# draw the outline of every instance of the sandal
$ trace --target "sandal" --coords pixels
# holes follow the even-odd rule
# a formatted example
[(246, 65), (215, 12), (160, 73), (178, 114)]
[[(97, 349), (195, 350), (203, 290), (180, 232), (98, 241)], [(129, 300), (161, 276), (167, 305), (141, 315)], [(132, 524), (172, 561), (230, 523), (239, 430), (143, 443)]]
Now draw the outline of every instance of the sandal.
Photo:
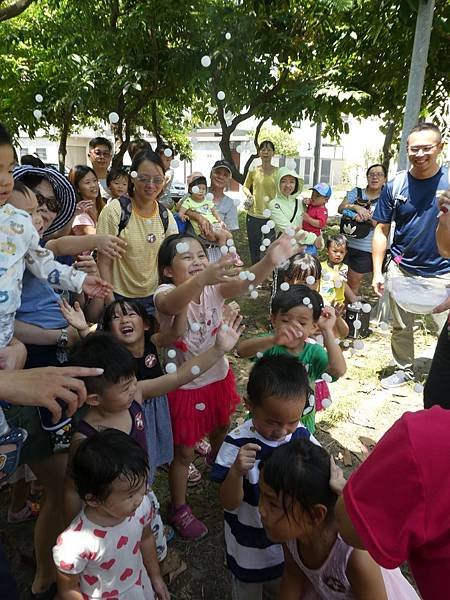
[(211, 451), (211, 446), (209, 442), (205, 439), (201, 439), (195, 446), (194, 450), (197, 455), (204, 457)]
[(193, 487), (197, 485), (201, 481), (202, 477), (201, 473), (200, 472), (195, 466), (193, 463), (190, 463), (188, 473), (188, 478), (187, 483), (188, 487)]
[(8, 510), (7, 517), (8, 523), (12, 524), (16, 524), (25, 522), (36, 519), (39, 513), (39, 510), (33, 510), (33, 504), (28, 500), (24, 507), (19, 511), (15, 511)]

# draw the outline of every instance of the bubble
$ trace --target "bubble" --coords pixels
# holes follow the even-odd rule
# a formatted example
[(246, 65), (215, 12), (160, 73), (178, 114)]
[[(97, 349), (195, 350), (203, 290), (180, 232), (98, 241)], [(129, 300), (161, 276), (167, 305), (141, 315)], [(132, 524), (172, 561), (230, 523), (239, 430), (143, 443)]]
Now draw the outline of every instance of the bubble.
[(379, 324), (379, 328), (383, 331), (387, 331), (389, 329), (389, 325), (385, 322), (380, 322)]
[(222, 331), (228, 331), (229, 327), (226, 323), (222, 323), (221, 327), (220, 327)]
[(248, 279), (250, 281), (254, 281), (256, 277), (255, 273), (251, 272), (248, 272), (247, 280)]
[(259, 250), (260, 248), (260, 252), (265, 252), (266, 250), (266, 246), (262, 245), (260, 245)]
[(201, 65), (206, 68), (210, 66), (211, 64), (211, 59), (208, 55), (204, 55), (201, 59)]
[[(322, 279), (325, 281), (330, 281), (330, 280), (332, 277), (330, 273), (326, 272), (322, 274)], [(306, 265), (301, 265), (301, 268), (305, 270), (307, 269)]]
[(40, 120), (42, 116), (42, 114), (41, 110), (37, 109), (36, 108), (33, 112), (34, 117), (38, 120)]
[(311, 275), (310, 275), (306, 277), (306, 284), (310, 285), (314, 285), (315, 283), (315, 278)]
[(423, 393), (424, 387), (423, 385), (419, 383), (415, 383), (414, 387), (414, 391), (417, 393)]
[(311, 303), (307, 305), (307, 308), (311, 310), (313, 309), (313, 307), (312, 303)]
[(259, 352), (256, 353), (256, 357), (259, 359), (263, 357), (263, 353), (259, 351)]
[(208, 192), (205, 197), (206, 200), (211, 201), (213, 200), (214, 196), (211, 192)]
[(229, 252), (232, 254), (236, 254), (237, 252), (237, 251), (236, 247), (232, 245), (232, 246), (229, 247)]
[(240, 144), (236, 146), (236, 151), (240, 154), (242, 154), (243, 150), (243, 146)]
[(271, 240), (267, 238), (263, 239), (263, 240), (262, 244), (266, 247), (270, 246), (271, 242)]
[(249, 291), (255, 290), (254, 289), (254, 285), (252, 284), (251, 283), (248, 287)]
[(297, 242), (295, 238), (292, 238), (290, 241), (291, 246), (293, 246), (293, 247), (297, 245)]
[(274, 229), (275, 227), (275, 222), (273, 220), (269, 220), (267, 223), (267, 225), (270, 229)]
[(332, 403), (331, 399), (327, 398), (324, 398), (322, 401), (322, 406), (325, 410), (326, 409), (330, 407)]
[(220, 247), (220, 251), (222, 255), (226, 255), (228, 252), (228, 247), (225, 245), (224, 245)]
[(250, 294), (251, 298), (254, 299), (258, 298), (258, 294), (259, 295), (257, 290), (252, 290)]
[(165, 368), (167, 373), (170, 374), (175, 373), (177, 370), (177, 365), (174, 363), (170, 362), (168, 363), (167, 363)]
[(119, 119), (119, 115), (115, 112), (111, 112), (108, 117), (109, 121), (111, 124), (115, 124), (118, 123)]
[(336, 345), (340, 345), (340, 340), (341, 342), (340, 338), (335, 338), (335, 341)]
[(239, 274), (239, 279), (243, 280), (243, 281), (248, 279), (248, 275), (247, 271), (241, 271)]
[(194, 332), (198, 332), (200, 329), (200, 324), (196, 322), (195, 322), (190, 325), (190, 329)]
[(35, 101), (39, 103), (42, 103), (43, 101), (43, 96), (40, 94), (36, 94), (35, 97)]
[(178, 159), (173, 159), (170, 164), (171, 168), (175, 169), (179, 167), (180, 163)]
[(353, 40), (357, 40), (358, 38), (357, 33), (354, 31), (353, 31), (349, 34), (350, 36)]
[(350, 346), (350, 342), (348, 340), (344, 340), (343, 345), (346, 349), (347, 348)]
[(204, 411), (206, 408), (206, 407), (205, 403), (201, 402), (196, 404), (195, 405), (196, 410), (200, 411)]
[(288, 236), (293, 237), (295, 235), (295, 231), (294, 229), (289, 227), (290, 228), (286, 228), (285, 232)]
[(323, 374), (322, 372), (321, 379), (324, 381), (328, 383), (330, 383), (332, 382), (332, 378), (328, 373), (324, 372)]
[(270, 227), (266, 224), (261, 227), (261, 232), (264, 234), (268, 234), (270, 231)]
[(217, 99), (221, 101), (225, 99), (225, 93), (223, 91), (219, 91), (217, 94)]
[(232, 239), (228, 239), (226, 242), (226, 244), (229, 248), (230, 247), (234, 245), (234, 243)]
[(167, 353), (168, 357), (171, 358), (175, 358), (176, 356), (176, 350), (172, 349), (169, 349)]
[(370, 304), (366, 303), (362, 305), (362, 311), (365, 313), (370, 313), (372, 308)]
[(359, 319), (355, 319), (353, 323), (353, 326), (355, 330), (361, 329), (362, 323)]
[(225, 35), (225, 39), (228, 40), (232, 39), (231, 38), (231, 33), (227, 32)]
[(267, 204), (270, 200), (269, 196), (264, 196), (263, 198), (263, 202)]
[(308, 305), (311, 304), (311, 301), (309, 297), (307, 297), (303, 298), (303, 301), (302, 301), (304, 305)]
[(164, 150), (164, 154), (167, 158), (172, 157), (173, 154), (172, 149), (168, 148), (165, 148)]
[(130, 176), (132, 179), (136, 179), (138, 177), (138, 173), (135, 171), (131, 171)]
[(281, 282), (280, 289), (283, 291), (288, 291), (290, 287), (289, 283), (285, 282), (283, 282), (282, 284)]
[(198, 194), (200, 190), (199, 191), (199, 187), (195, 185), (195, 186), (192, 187), (191, 192), (195, 194)]
[(265, 218), (269, 218), (271, 215), (271, 211), (267, 208), (263, 210), (263, 215)]
[(189, 251), (189, 244), (186, 242), (180, 242), (176, 244), (176, 252), (182, 254)]
[(341, 288), (343, 284), (343, 282), (339, 279), (337, 279), (334, 283), (334, 287), (337, 288)]
[(216, 110), (215, 107), (211, 106), (209, 106), (208, 109), (208, 113), (212, 115), (213, 114), (214, 114)]
[(361, 350), (364, 348), (364, 344), (363, 341), (359, 340), (355, 340), (353, 343), (353, 348), (356, 350)]
[(193, 365), (191, 369), (191, 373), (194, 375), (199, 375), (200, 373), (200, 367), (196, 365)]

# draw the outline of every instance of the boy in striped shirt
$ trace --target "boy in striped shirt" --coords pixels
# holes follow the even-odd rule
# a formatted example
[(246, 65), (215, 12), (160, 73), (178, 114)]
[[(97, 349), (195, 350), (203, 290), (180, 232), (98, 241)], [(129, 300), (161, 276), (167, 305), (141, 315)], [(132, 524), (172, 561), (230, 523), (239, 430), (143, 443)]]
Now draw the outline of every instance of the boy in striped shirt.
[(267, 459), (273, 450), (280, 445), (287, 443), (292, 439), (305, 438), (316, 441), (300, 421), (309, 391), (308, 377), (304, 367), (295, 357), (287, 355), (262, 357), (252, 368), (248, 381), (246, 403), (253, 417), (228, 434), (217, 456), (211, 477), (215, 481), (220, 482), (220, 500), (224, 510), (227, 563), (232, 575), (232, 600), (248, 600), (277, 599), (284, 562), (282, 546), (271, 542), (267, 537), (262, 524), (258, 507), (259, 497), (259, 462)]

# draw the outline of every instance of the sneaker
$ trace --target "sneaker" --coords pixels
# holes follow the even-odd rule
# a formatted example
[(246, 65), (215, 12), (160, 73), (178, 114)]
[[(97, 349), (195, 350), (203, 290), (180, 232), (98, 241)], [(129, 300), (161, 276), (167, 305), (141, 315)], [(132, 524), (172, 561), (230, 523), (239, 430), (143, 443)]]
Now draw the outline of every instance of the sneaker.
[(188, 487), (195, 487), (201, 481), (202, 477), (201, 473), (193, 463), (190, 463), (188, 473), (188, 479), (187, 483)]
[(182, 537), (189, 540), (194, 541), (201, 539), (209, 532), (205, 524), (194, 516), (189, 506), (185, 504), (183, 505), (174, 512), (170, 506), (169, 509), (169, 520), (171, 523)]
[(408, 374), (401, 370), (395, 372), (391, 375), (381, 380), (381, 386), (385, 389), (390, 389), (399, 387), (404, 385), (408, 383), (411, 379), (411, 378)]

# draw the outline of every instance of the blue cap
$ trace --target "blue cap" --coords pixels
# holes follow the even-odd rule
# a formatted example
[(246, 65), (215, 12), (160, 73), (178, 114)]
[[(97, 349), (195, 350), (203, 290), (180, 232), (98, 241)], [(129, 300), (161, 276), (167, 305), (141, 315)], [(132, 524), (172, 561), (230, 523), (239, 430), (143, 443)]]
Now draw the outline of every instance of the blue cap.
[(332, 189), (328, 184), (324, 183), (318, 183), (313, 187), (309, 189), (315, 190), (318, 194), (327, 198), (330, 198), (332, 194)]

